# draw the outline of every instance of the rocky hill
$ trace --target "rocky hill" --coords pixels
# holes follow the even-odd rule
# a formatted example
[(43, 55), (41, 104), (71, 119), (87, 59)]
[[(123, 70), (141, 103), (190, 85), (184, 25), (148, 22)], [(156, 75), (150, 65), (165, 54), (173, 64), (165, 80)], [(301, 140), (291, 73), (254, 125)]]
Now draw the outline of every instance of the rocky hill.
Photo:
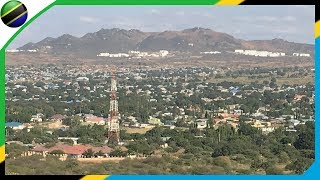
[(82, 37), (75, 37), (69, 34), (65, 34), (57, 38), (48, 37), (37, 43), (29, 43), (19, 48), (21, 50), (31, 50), (35, 49), (41, 52), (58, 55), (61, 54), (71, 54), (87, 56), (95, 56), (101, 52), (109, 52), (113, 53), (120, 52), (126, 53), (130, 50), (151, 51), (156, 51), (163, 50), (189, 52), (197, 53), (203, 51), (233, 51), (236, 49), (250, 49), (271, 51), (278, 52), (293, 53), (293, 52), (314, 54), (314, 45), (290, 42), (281, 39), (263, 40), (256, 40), (250, 41), (239, 39), (225, 33), (217, 32), (213, 30), (197, 27), (180, 31), (148, 32), (143, 32), (135, 29), (127, 30), (115, 28), (111, 29), (102, 29), (96, 32), (87, 34)]

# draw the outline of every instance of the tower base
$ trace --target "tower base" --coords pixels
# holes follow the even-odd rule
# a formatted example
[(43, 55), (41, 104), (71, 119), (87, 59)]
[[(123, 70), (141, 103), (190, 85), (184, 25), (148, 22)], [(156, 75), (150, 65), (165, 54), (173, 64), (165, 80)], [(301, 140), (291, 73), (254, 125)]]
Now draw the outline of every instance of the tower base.
[(119, 145), (120, 141), (119, 134), (119, 132), (109, 132), (108, 135), (107, 140), (105, 141), (107, 144), (118, 145)]

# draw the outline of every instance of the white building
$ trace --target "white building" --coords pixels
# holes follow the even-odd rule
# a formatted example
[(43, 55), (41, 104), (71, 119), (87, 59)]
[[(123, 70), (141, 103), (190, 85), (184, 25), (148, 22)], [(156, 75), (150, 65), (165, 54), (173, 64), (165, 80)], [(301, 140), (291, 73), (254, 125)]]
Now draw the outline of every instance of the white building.
[(129, 54), (139, 54), (141, 52), (139, 51), (128, 51)]
[(265, 127), (261, 128), (261, 130), (263, 134), (268, 134), (274, 131), (276, 129), (273, 127)]
[(148, 56), (152, 57), (160, 57), (160, 55), (155, 53), (153, 53)]
[(199, 129), (203, 129), (207, 127), (207, 120), (209, 119), (200, 119), (196, 120), (196, 128)]
[(129, 57), (129, 54), (123, 53), (109, 54), (111, 53), (101, 53), (96, 56), (109, 57), (117, 57), (115, 58), (122, 57)]
[(310, 54), (306, 54), (302, 53), (299, 55), (302, 57), (310, 57)]
[(221, 54), (221, 52), (217, 51), (212, 51), (208, 52), (200, 52), (200, 54)]
[(239, 50), (235, 50), (236, 55), (237, 54), (240, 54), (252, 56), (267, 57), (276, 57), (285, 56), (285, 53), (281, 52), (273, 52), (265, 51), (249, 50), (243, 50), (237, 49)]
[(33, 122), (41, 122), (44, 120), (42, 119), (44, 115), (40, 113), (39, 113), (35, 115), (32, 115), (32, 117), (30, 121)]
[(235, 50), (235, 53), (243, 54), (244, 52), (244, 50), (242, 50), (238, 49), (240, 50)]
[(167, 50), (160, 50), (159, 53), (160, 56), (163, 57), (167, 56), (169, 53)]
[(140, 57), (144, 57), (148, 56), (148, 53), (146, 52), (141, 52), (137, 55)]
[(110, 54), (108, 53), (101, 53), (96, 56), (100, 56), (109, 57)]
[(78, 81), (89, 81), (89, 78), (85, 77), (79, 77), (75, 80)]
[(27, 52), (37, 52), (37, 50), (27, 50)]
[(11, 50), (6, 50), (6, 52), (14, 53), (19, 52), (19, 50), (13, 49)]
[(109, 54), (109, 57), (129, 57), (129, 54), (122, 53), (119, 53), (115, 54)]
[(293, 53), (293, 56), (308, 57), (310, 57), (310, 54), (302, 53)]

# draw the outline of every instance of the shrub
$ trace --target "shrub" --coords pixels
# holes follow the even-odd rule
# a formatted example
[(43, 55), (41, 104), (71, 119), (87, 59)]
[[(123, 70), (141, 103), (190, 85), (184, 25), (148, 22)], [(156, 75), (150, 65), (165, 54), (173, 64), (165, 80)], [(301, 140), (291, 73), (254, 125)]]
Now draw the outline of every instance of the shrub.
[(266, 169), (266, 174), (270, 175), (274, 175), (283, 174), (283, 171), (280, 169), (274, 166), (272, 166), (267, 168)]
[(54, 150), (49, 153), (51, 154), (65, 154), (64, 151), (60, 150)]
[(222, 156), (214, 158), (213, 162), (215, 166), (216, 165), (222, 167), (226, 169), (230, 169), (232, 164), (230, 158), (226, 156)]
[(278, 155), (279, 161), (279, 163), (287, 163), (290, 159), (290, 158), (286, 152), (282, 152)]

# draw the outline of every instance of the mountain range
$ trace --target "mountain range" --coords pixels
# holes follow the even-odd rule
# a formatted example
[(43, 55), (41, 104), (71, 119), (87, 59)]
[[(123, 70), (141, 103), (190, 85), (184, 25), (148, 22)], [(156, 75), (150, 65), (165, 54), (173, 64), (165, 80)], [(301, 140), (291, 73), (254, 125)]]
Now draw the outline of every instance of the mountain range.
[(20, 50), (29, 50), (36, 49), (41, 52), (56, 54), (71, 54), (87, 56), (95, 56), (101, 52), (120, 53), (125, 53), (130, 50), (149, 51), (156, 51), (163, 50), (189, 52), (198, 53), (204, 51), (233, 51), (236, 49), (250, 49), (270, 51), (275, 52), (296, 53), (307, 53), (314, 54), (314, 45), (310, 44), (296, 43), (277, 38), (270, 40), (244, 40), (236, 38), (228, 34), (205, 28), (196, 27), (179, 31), (149, 32), (144, 32), (135, 29), (127, 30), (115, 28), (111, 29), (102, 29), (93, 33), (88, 33), (81, 37), (77, 37), (67, 34), (54, 38), (48, 37), (36, 43), (29, 43), (17, 49)]

